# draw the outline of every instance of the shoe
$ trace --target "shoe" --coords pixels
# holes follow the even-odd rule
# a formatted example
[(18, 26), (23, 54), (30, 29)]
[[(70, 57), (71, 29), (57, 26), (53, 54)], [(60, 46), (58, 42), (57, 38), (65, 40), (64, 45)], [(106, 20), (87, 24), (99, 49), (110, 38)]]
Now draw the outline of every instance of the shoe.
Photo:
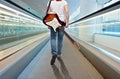
[(57, 55), (53, 55), (50, 63), (52, 66), (54, 64), (57, 57)]

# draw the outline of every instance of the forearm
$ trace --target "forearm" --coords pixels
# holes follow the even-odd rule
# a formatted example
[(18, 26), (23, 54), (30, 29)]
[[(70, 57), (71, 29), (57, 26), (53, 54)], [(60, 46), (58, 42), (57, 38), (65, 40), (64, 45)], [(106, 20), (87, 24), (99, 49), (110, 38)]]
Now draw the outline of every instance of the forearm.
[(65, 9), (66, 19), (66, 29), (68, 27), (69, 21), (69, 14), (68, 5), (65, 5)]
[(69, 14), (67, 14), (66, 17), (66, 25), (70, 24), (69, 23)]

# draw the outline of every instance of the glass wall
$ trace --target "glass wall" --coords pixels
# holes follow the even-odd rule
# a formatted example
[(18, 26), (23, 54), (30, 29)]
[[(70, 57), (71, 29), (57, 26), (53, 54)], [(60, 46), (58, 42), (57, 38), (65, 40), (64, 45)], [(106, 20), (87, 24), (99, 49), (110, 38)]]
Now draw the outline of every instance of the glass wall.
[(113, 11), (97, 16), (98, 17), (94, 17), (86, 20), (80, 21), (82, 22), (78, 22), (74, 24), (73, 24), (69, 27), (72, 27), (68, 29), (69, 33), (70, 33), (80, 39), (86, 41), (93, 42), (94, 40), (94, 35), (97, 34), (104, 34), (114, 36), (120, 37), (120, 9), (118, 9)]
[[(13, 9), (2, 4), (0, 4), (0, 40), (1, 40), (14, 37), (15, 38), (19, 39), (20, 36), (30, 34), (36, 34), (34, 33), (38, 34), (36, 33), (46, 32), (47, 30), (45, 26), (43, 25), (42, 21), (38, 19), (25, 14), (17, 11)], [(1, 44), (2, 44), (2, 40), (0, 43)]]

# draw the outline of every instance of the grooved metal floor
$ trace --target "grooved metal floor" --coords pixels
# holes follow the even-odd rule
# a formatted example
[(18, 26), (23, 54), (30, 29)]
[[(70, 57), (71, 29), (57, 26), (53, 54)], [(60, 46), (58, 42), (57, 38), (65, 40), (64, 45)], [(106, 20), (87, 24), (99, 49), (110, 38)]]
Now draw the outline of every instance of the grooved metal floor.
[(55, 63), (56, 64), (52, 66), (50, 65), (51, 55), (50, 44), (48, 41), (48, 43), (32, 61), (20, 75), (18, 78), (19, 79), (103, 79), (103, 78), (99, 73), (92, 65), (80, 52), (76, 50), (70, 41), (65, 37), (64, 39), (63, 48), (62, 56), (62, 60), (60, 61), (57, 59)]

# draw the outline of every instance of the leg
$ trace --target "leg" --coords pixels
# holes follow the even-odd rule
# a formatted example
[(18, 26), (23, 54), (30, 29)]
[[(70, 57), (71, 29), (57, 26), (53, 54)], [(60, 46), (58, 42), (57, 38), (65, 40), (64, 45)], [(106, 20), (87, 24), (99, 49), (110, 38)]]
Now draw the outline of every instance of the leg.
[(52, 27), (50, 29), (50, 34), (51, 38), (50, 36), (51, 47), (51, 51), (52, 55), (56, 54), (56, 31), (55, 33)]
[[(63, 42), (63, 38), (64, 34), (61, 30), (57, 29), (58, 31), (58, 42), (57, 40), (58, 44), (57, 48), (58, 46), (58, 52), (57, 50), (58, 55), (61, 55), (62, 49), (63, 44), (62, 46)], [(62, 27), (63, 29), (65, 28), (63, 27)]]
[(52, 58), (50, 63), (52, 66), (55, 62), (57, 56), (56, 51), (56, 32), (52, 29), (54, 28), (50, 28), (51, 40), (51, 48)]

